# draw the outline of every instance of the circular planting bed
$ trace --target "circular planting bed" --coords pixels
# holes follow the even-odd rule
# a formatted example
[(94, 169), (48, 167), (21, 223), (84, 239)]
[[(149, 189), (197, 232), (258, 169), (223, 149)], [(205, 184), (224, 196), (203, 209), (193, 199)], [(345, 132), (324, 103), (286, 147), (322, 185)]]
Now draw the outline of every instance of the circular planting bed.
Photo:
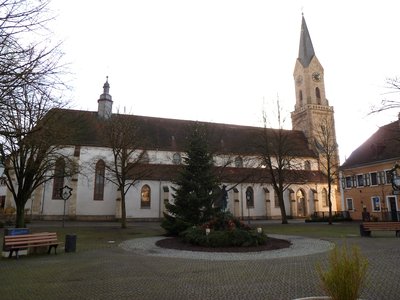
[(266, 242), (264, 245), (243, 247), (236, 246), (226, 247), (210, 247), (194, 245), (184, 242), (181, 238), (175, 237), (171, 238), (167, 238), (157, 241), (156, 244), (157, 246), (162, 248), (182, 250), (191, 251), (214, 252), (256, 252), (274, 250), (286, 248), (290, 247), (291, 243), (287, 240), (268, 237)]

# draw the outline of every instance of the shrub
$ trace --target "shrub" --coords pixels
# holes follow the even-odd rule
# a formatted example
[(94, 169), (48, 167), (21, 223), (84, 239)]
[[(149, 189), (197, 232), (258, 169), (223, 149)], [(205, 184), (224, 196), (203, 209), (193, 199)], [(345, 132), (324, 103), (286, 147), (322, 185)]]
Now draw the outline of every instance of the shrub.
[(367, 259), (361, 255), (359, 248), (353, 247), (351, 252), (349, 252), (347, 247), (345, 244), (340, 250), (336, 246), (329, 255), (329, 270), (323, 271), (320, 264), (317, 265), (317, 271), (321, 280), (322, 286), (323, 288), (333, 300), (354, 300), (358, 298), (360, 293), (361, 288), (365, 281), (367, 267), (368, 265)]
[(177, 236), (191, 226), (191, 224), (182, 220), (178, 218), (176, 218), (167, 214), (164, 214), (164, 218), (161, 225), (166, 231), (168, 236)]
[(196, 245), (212, 247), (228, 247), (233, 246), (240, 247), (255, 246), (262, 245), (266, 243), (267, 237), (264, 233), (258, 233), (254, 230), (247, 230), (236, 228), (229, 230), (214, 230), (213, 228), (207, 236), (205, 229), (201, 226), (197, 226), (189, 228), (183, 232), (181, 234), (182, 239), (186, 242)]

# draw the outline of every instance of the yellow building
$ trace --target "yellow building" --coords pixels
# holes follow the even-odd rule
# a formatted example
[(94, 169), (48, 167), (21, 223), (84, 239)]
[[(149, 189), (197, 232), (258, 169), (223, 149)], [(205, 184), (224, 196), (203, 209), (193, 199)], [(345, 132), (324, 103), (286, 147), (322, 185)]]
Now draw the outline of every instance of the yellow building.
[(341, 201), (345, 208), (349, 212), (351, 217), (356, 220), (366, 219), (392, 221), (400, 221), (399, 210), (400, 205), (398, 191), (394, 181), (397, 175), (395, 166), (400, 160), (400, 121), (395, 121), (379, 128), (376, 132), (351, 154), (341, 167)]

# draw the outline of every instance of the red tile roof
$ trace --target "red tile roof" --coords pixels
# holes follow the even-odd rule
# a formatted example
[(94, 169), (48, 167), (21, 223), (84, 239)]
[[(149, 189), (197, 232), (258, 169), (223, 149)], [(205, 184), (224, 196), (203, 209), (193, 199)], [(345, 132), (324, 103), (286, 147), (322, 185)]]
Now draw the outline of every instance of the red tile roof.
[(381, 127), (369, 138), (351, 154), (341, 167), (343, 169), (354, 167), (367, 164), (371, 164), (396, 159), (400, 157), (400, 125), (398, 120)]
[[(184, 151), (186, 143), (188, 128), (196, 122), (194, 121), (160, 118), (132, 115), (117, 115), (120, 117), (127, 118), (136, 123), (145, 138), (146, 144), (142, 147), (147, 150), (175, 151), (180, 152)], [(206, 126), (209, 134), (211, 150), (216, 152), (239, 155), (255, 155), (258, 153), (256, 140), (260, 137), (263, 132), (264, 128), (247, 126), (225, 124), (204, 122), (197, 122)], [(54, 109), (49, 113), (54, 113), (59, 122), (64, 122), (66, 126), (70, 127), (74, 129), (74, 134), (69, 143), (72, 145), (89, 146), (106, 147), (106, 143), (102, 137), (103, 125), (103, 120), (98, 117), (96, 112), (62, 109)], [(302, 131), (288, 130), (284, 130), (290, 135), (290, 139), (293, 143), (294, 155), (301, 157), (317, 158), (316, 153), (309, 149), (307, 139)], [(277, 129), (267, 129), (267, 133), (270, 134)]]

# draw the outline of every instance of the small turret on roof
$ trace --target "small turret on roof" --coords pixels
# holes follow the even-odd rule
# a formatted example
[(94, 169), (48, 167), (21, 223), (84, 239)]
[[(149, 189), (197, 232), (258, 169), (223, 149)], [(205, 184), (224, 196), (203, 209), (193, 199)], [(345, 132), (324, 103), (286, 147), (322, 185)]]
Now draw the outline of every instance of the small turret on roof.
[(109, 93), (110, 86), (108, 82), (108, 77), (107, 75), (106, 80), (106, 81), (103, 86), (103, 94), (101, 94), (99, 99), (98, 100), (98, 115), (100, 118), (107, 119), (111, 116), (112, 112), (112, 105), (113, 103), (111, 95)]

